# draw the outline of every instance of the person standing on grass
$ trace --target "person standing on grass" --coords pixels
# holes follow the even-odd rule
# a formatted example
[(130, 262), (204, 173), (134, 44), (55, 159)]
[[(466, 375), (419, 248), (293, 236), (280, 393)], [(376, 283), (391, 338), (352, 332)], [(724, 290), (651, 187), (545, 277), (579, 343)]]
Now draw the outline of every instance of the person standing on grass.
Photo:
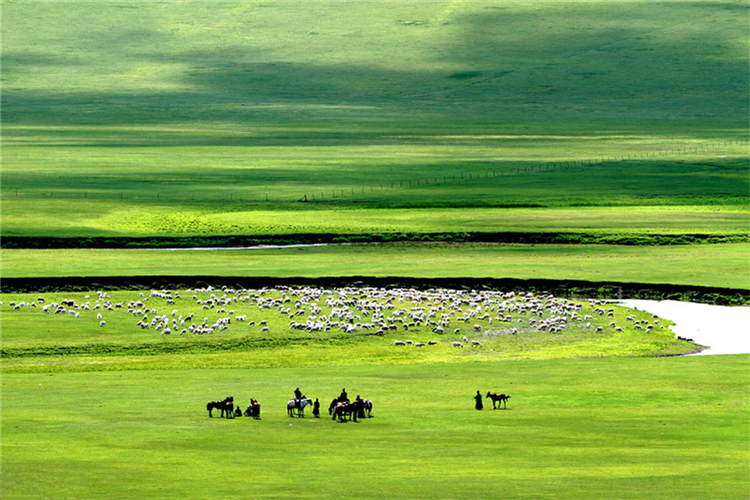
[(478, 410), (483, 410), (483, 407), (482, 396), (479, 390), (477, 390), (477, 392), (476, 396), (474, 396), (475, 401), (476, 399), (475, 409)]
[(317, 397), (315, 401), (313, 404), (313, 415), (315, 418), (319, 418), (320, 416), (320, 404), (318, 399)]

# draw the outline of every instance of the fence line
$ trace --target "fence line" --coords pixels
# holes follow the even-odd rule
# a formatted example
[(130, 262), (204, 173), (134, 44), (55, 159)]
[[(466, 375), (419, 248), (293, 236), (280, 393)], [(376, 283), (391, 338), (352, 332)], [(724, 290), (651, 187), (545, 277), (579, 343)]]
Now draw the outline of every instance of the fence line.
[[(279, 198), (269, 198), (269, 194), (264, 194), (260, 200), (254, 200), (240, 196), (234, 201), (234, 193), (228, 193), (227, 202), (245, 202), (250, 203), (261, 201), (273, 203), (296, 201), (305, 203), (310, 202), (330, 202), (334, 201), (345, 202), (347, 197), (352, 197), (356, 194), (365, 194), (368, 186), (370, 194), (374, 192), (378, 187), (380, 191), (401, 189), (462, 182), (522, 174), (546, 172), (574, 167), (594, 166), (625, 161), (664, 157), (677, 154), (696, 153), (733, 145), (750, 145), (750, 140), (731, 140), (691, 147), (673, 148), (665, 150), (603, 157), (599, 158), (542, 162), (523, 166), (486, 170), (480, 173), (474, 172), (401, 180), (393, 180), (374, 185), (317, 191), (309, 194), (305, 193), (299, 199)], [(66, 199), (81, 199), (110, 198), (114, 195), (109, 191), (99, 196), (89, 197), (90, 191), (72, 191), (58, 192), (50, 191), (49, 198)], [(120, 190), (118, 199), (124, 199), (124, 193)], [(213, 200), (208, 198), (199, 198), (198, 202)], [(195, 193), (191, 193), (190, 201), (195, 201)], [(15, 188), (15, 197), (19, 197), (19, 189)], [(156, 199), (161, 200), (161, 193), (157, 192)], [(164, 201), (175, 201), (171, 197)]]

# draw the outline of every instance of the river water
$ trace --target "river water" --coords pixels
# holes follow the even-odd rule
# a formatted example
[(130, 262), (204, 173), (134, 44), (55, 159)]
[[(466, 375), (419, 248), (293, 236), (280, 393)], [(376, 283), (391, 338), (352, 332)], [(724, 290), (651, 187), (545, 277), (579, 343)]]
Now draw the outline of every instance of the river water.
[(659, 301), (630, 299), (617, 301), (617, 303), (630, 308), (648, 312), (676, 323), (671, 328), (675, 334), (685, 338), (691, 338), (696, 343), (709, 348), (696, 355), (741, 354), (750, 353), (750, 306), (732, 307), (676, 301)]

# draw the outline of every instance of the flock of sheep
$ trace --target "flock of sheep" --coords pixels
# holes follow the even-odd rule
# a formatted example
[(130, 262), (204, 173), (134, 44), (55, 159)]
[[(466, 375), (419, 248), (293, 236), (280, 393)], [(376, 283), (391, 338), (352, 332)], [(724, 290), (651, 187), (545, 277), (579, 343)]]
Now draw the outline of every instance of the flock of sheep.
[[(379, 335), (414, 332), (421, 335), (428, 332), (437, 335), (429, 341), (389, 340), (395, 346), (425, 347), (437, 344), (440, 337), (459, 349), (465, 346), (483, 348), (479, 339), (503, 334), (512, 335), (534, 331), (560, 334), (571, 328), (591, 329), (596, 332), (622, 332), (624, 327), (615, 323), (615, 308), (599, 300), (575, 301), (546, 294), (446, 289), (417, 290), (366, 287), (324, 288), (317, 287), (245, 289), (205, 287), (180, 291), (158, 290), (135, 292), (132, 300), (113, 301), (106, 291), (83, 295), (83, 300), (66, 299), (49, 303), (41, 295), (34, 301), (8, 303), (12, 310), (30, 307), (51, 315), (79, 318), (95, 317), (101, 328), (107, 327), (107, 318), (115, 314), (132, 315), (132, 327), (165, 335), (212, 335), (230, 329), (241, 332), (262, 333), (286, 329), (314, 332), (342, 332), (346, 334)], [(625, 319), (636, 329), (648, 332), (659, 326), (659, 320), (644, 319), (632, 314)]]

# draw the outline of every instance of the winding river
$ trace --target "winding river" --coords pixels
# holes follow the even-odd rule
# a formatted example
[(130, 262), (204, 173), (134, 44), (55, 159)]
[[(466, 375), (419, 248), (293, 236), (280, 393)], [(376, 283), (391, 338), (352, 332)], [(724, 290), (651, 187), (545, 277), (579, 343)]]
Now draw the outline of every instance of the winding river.
[(678, 336), (692, 339), (696, 343), (709, 348), (695, 355), (742, 354), (750, 353), (750, 307), (733, 307), (675, 301), (658, 301), (630, 299), (617, 301), (617, 303), (630, 308), (648, 312), (676, 323), (670, 327)]

